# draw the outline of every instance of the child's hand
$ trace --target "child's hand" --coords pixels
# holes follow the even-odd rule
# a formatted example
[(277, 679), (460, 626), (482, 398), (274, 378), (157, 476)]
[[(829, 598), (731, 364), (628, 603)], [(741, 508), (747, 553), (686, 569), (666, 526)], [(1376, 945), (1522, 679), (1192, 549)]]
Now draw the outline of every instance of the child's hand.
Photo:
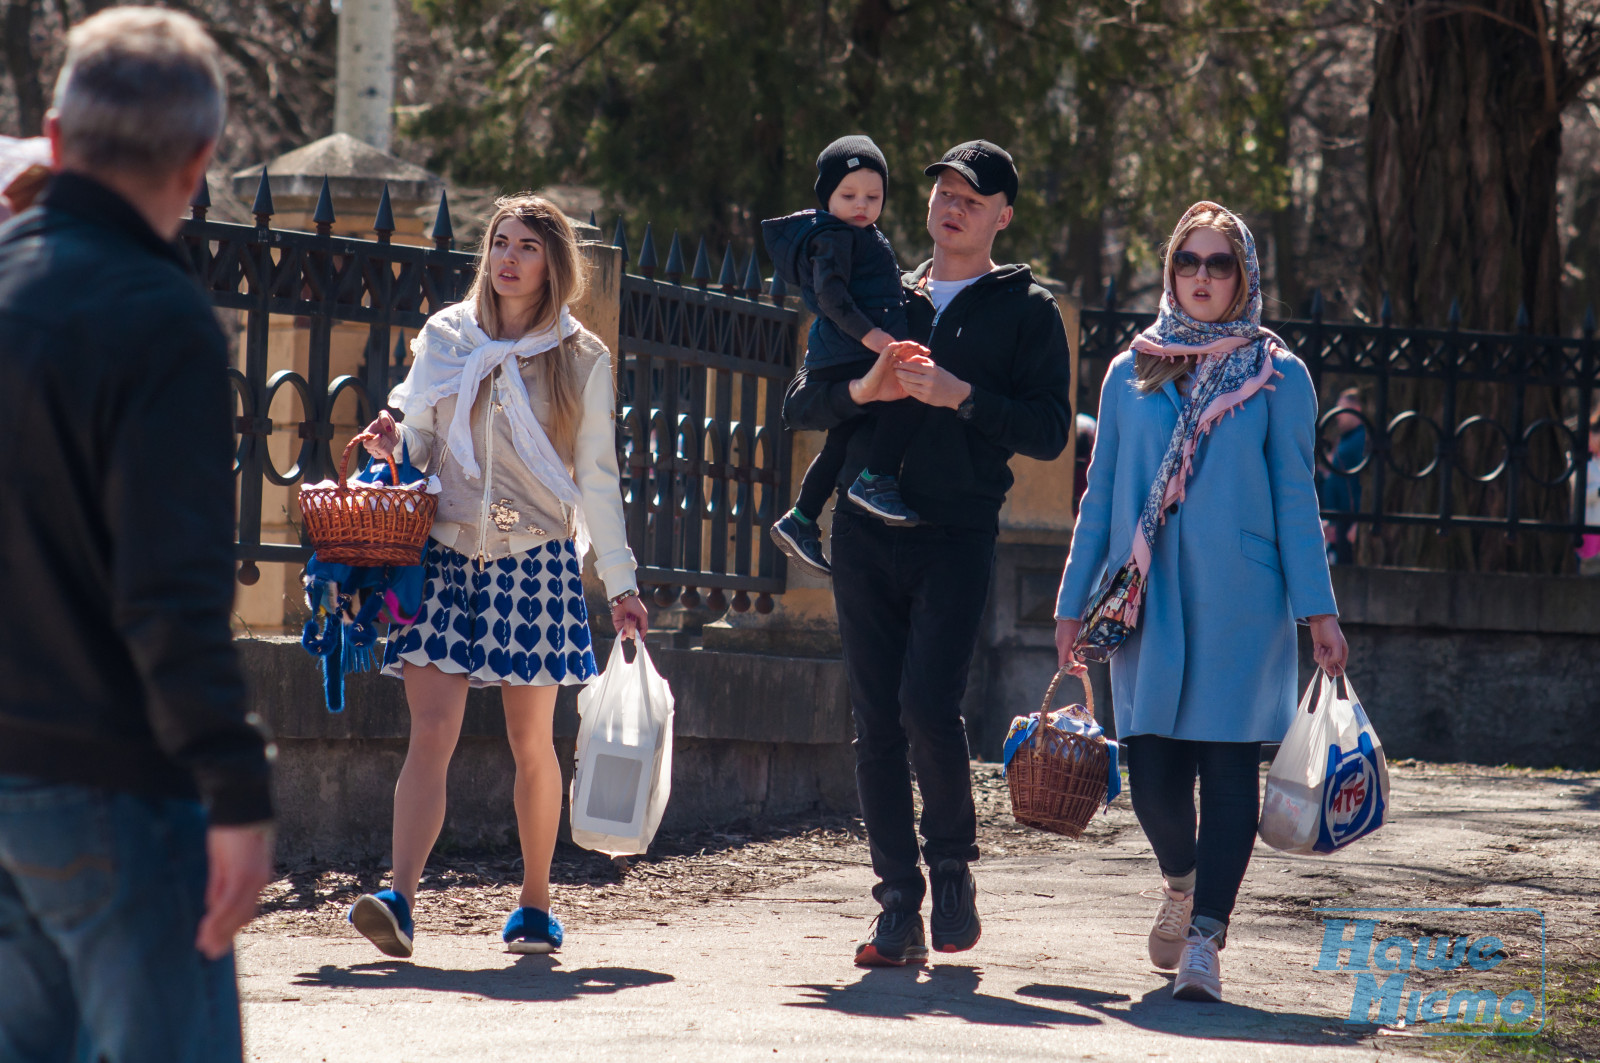
[(904, 362), (916, 358), (920, 358), (931, 362), (931, 351), (923, 345), (915, 341), (907, 340), (892, 342), (886, 349), (893, 353), (897, 362)]
[(874, 328), (862, 337), (861, 343), (876, 354), (881, 354), (886, 347), (895, 342), (893, 336), (880, 328)]

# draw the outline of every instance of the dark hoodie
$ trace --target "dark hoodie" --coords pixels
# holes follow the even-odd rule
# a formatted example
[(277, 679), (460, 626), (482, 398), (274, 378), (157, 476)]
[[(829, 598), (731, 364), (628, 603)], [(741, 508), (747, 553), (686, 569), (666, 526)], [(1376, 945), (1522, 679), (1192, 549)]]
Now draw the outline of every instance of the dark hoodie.
[(899, 340), (907, 337), (900, 269), (890, 243), (875, 224), (858, 228), (824, 211), (812, 209), (762, 222), (762, 235), (779, 277), (801, 292), (802, 301), (815, 317), (808, 339), (804, 365), (815, 370), (873, 357), (872, 352), (859, 341), (874, 328), (880, 328)]
[[(928, 345), (939, 365), (973, 387), (971, 420), (962, 422), (951, 408), (930, 408), (906, 455), (898, 482), (906, 503), (930, 523), (996, 532), (999, 510), (1014, 479), (1007, 464), (1013, 453), (1051, 461), (1064, 450), (1072, 422), (1070, 356), (1064, 327), (1053, 295), (1035, 283), (1026, 265), (1003, 265), (956, 294), (934, 328), (934, 307), (920, 286), (931, 267), (931, 260), (903, 278), (910, 338)], [(848, 382), (811, 381), (808, 366), (795, 377), (784, 400), (786, 425), (795, 430), (828, 430), (864, 412), (849, 397)], [(838, 479), (840, 505), (854, 509), (845, 492), (865, 464), (872, 433), (855, 433)]]

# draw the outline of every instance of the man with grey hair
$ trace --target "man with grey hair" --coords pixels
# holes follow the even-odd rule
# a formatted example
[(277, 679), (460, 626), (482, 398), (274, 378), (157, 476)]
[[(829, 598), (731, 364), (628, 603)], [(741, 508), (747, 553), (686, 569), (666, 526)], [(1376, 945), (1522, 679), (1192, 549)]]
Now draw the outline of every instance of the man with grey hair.
[(0, 620), (0, 1059), (23, 1062), (66, 1060), (238, 1061), (242, 1044), (231, 938), (254, 914), (260, 889), (271, 876), (271, 811), (267, 743), (244, 712), (244, 688), (229, 629), (233, 593), (232, 428), (226, 343), (205, 296), (173, 242), (222, 126), (225, 98), (215, 45), (192, 18), (156, 9), (124, 7), (104, 11), (74, 28), (46, 127), (56, 175), (35, 205), (0, 227), (0, 580), (11, 601)]

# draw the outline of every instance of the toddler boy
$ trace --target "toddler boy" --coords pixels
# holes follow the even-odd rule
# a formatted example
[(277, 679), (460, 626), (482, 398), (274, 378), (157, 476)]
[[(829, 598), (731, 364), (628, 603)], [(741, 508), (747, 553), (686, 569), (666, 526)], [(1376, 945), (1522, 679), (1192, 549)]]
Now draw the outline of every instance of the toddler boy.
[[(816, 196), (823, 209), (810, 209), (762, 223), (763, 238), (782, 280), (801, 289), (802, 300), (815, 316), (807, 341), (804, 368), (813, 381), (852, 380), (868, 371), (885, 346), (908, 335), (900, 268), (891, 245), (876, 224), (885, 198), (888, 173), (884, 156), (869, 136), (855, 134), (833, 141), (817, 158)], [(880, 405), (873, 418), (854, 418), (829, 431), (823, 448), (806, 472), (794, 508), (770, 528), (773, 539), (790, 558), (817, 575), (832, 575), (822, 549), (817, 521), (843, 466), (848, 442), (857, 430), (874, 433), (867, 465), (846, 493), (858, 507), (894, 526), (919, 524), (918, 516), (901, 499), (897, 477), (904, 454), (925, 413), (924, 405), (908, 399)]]

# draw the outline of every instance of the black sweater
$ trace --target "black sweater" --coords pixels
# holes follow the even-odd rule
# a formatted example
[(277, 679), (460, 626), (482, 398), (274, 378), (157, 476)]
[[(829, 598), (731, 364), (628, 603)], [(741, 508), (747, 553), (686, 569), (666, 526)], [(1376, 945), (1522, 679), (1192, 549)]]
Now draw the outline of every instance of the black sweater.
[[(928, 346), (936, 363), (973, 387), (973, 417), (963, 423), (950, 408), (931, 408), (905, 457), (899, 483), (906, 502), (930, 523), (996, 532), (999, 511), (1014, 480), (1007, 463), (1015, 453), (1051, 461), (1064, 450), (1072, 421), (1070, 358), (1066, 335), (1054, 296), (1034, 282), (1027, 265), (1003, 265), (956, 294), (934, 328), (934, 307), (919, 285), (932, 266), (930, 261), (903, 277), (911, 337)], [(793, 430), (826, 430), (869, 411), (849, 398), (848, 382), (811, 381), (803, 368), (791, 384), (784, 402), (785, 423)], [(864, 467), (872, 433), (854, 434), (838, 481), (840, 504), (854, 509), (844, 492)]]
[(97, 182), (68, 173), (55, 179), (40, 204), (0, 228), (0, 579), (8, 604), (0, 613), (0, 773), (163, 796), (204, 798), (214, 824), (242, 824), (271, 817), (265, 738), (245, 720), (244, 687), (229, 627), (234, 590), (233, 437), (226, 343), (209, 303), (174, 246), (165, 243), (127, 202)]

